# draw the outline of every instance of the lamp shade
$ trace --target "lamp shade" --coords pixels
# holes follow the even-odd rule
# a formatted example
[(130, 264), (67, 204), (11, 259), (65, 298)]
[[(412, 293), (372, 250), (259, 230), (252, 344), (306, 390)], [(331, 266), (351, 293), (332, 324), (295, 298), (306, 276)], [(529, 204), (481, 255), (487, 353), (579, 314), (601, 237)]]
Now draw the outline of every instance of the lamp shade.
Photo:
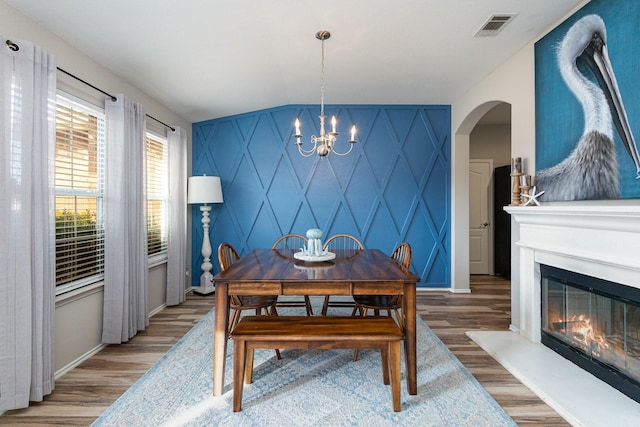
[(220, 178), (216, 176), (193, 176), (188, 178), (188, 189), (187, 202), (188, 204), (207, 203), (223, 203), (223, 198)]

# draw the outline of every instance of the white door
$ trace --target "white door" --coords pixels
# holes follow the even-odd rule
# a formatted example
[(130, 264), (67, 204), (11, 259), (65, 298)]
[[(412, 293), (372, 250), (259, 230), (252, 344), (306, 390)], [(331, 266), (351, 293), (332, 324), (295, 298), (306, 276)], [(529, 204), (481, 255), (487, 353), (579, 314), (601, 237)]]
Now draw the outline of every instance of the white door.
[(470, 264), (470, 274), (493, 274), (493, 238), (491, 221), (493, 208), (491, 199), (492, 193), (490, 186), (492, 181), (493, 165), (493, 160), (469, 160), (469, 232)]

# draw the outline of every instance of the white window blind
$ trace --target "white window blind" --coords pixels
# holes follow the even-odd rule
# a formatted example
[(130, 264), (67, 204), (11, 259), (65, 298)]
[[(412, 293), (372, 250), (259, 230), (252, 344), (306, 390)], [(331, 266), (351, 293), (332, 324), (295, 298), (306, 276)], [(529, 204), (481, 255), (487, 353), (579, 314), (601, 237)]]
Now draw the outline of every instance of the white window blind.
[(146, 143), (147, 153), (147, 209), (148, 255), (151, 256), (166, 252), (167, 246), (167, 213), (168, 191), (168, 154), (166, 138), (163, 138), (151, 133), (147, 133)]
[(85, 104), (66, 95), (57, 94), (56, 121), (55, 188), (56, 244), (56, 286), (71, 284), (83, 284), (100, 280), (104, 270), (104, 235), (102, 207), (104, 184), (104, 112), (95, 107)]

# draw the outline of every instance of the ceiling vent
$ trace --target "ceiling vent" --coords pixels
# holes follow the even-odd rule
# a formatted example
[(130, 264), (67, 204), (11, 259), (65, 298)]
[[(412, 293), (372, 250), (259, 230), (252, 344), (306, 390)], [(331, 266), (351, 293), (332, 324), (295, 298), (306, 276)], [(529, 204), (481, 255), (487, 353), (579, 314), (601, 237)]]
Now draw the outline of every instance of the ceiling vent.
[(513, 20), (517, 14), (492, 14), (489, 18), (480, 28), (474, 35), (474, 37), (485, 37), (496, 36), (507, 24)]

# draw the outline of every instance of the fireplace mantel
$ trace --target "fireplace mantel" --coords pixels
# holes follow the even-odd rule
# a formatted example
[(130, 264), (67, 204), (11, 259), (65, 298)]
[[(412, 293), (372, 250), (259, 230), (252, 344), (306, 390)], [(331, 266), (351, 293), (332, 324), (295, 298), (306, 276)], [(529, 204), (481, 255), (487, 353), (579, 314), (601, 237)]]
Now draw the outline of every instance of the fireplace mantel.
[(538, 206), (508, 206), (504, 208), (516, 222), (512, 231), (517, 249), (513, 252), (512, 281), (512, 328), (533, 342), (540, 342), (540, 281), (539, 264), (546, 264), (634, 287), (640, 287), (640, 205), (596, 205), (576, 204), (553, 204)]

